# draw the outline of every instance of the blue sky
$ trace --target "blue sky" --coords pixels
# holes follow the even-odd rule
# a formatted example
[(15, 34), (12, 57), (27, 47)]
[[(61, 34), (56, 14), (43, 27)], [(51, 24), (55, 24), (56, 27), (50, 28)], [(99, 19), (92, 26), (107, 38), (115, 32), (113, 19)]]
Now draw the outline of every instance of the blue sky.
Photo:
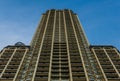
[(41, 14), (45, 12), (48, 9), (62, 9), (67, 8), (72, 10), (76, 13), (77, 13), (84, 29), (86, 34), (89, 41), (92, 45), (113, 45), (120, 49), (120, 0), (0, 0), (0, 49), (8, 45), (12, 45), (17, 42), (20, 41), (21, 41), (28, 45), (30, 42), (37, 27), (40, 20)]

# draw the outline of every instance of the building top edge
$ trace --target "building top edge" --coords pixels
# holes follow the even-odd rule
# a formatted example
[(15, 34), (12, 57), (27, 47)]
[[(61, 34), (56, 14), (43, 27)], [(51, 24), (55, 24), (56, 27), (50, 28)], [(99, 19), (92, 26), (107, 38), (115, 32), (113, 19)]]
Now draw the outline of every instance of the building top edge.
[(108, 47), (117, 48), (112, 45), (90, 45), (91, 49), (93, 47)]
[(65, 11), (69, 11), (73, 13), (73, 14), (77, 14), (75, 13), (70, 9), (48, 9), (46, 12), (46, 13), (43, 13), (43, 15), (47, 13), (47, 12), (52, 11), (58, 11), (62, 12)]
[(9, 45), (4, 48), (13, 47), (29, 47), (27, 48), (31, 47), (29, 45), (21, 46)]

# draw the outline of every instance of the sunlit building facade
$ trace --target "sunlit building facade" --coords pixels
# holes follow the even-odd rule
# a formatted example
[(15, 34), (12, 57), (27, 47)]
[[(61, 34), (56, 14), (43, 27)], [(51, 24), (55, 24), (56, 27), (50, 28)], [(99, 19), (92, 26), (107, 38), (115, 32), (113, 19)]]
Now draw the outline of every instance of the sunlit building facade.
[(111, 46), (102, 45), (97, 45), (91, 46), (88, 41), (86, 37), (80, 22), (77, 15), (72, 11), (67, 9), (61, 10), (57, 10), (53, 9), (47, 11), (42, 15), (41, 20), (36, 31), (29, 47), (20, 42), (17, 43), (13, 46), (8, 46), (4, 48), (1, 52), (0, 57), (0, 81), (120, 81), (120, 53), (115, 47)]

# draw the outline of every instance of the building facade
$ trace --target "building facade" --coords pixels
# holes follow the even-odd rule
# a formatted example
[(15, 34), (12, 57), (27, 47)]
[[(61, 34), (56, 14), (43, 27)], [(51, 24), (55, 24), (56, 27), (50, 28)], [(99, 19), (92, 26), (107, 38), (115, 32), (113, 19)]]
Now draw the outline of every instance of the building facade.
[(53, 9), (48, 11), (42, 15), (41, 20), (36, 31), (32, 40), (30, 46), (22, 45), (24, 44), (18, 43), (13, 46), (9, 46), (5, 48), (1, 51), (0, 58), (0, 81), (120, 81), (120, 53), (115, 47), (111, 46), (90, 46), (90, 45), (86, 37), (79, 20), (77, 15), (72, 11), (67, 9), (61, 10), (55, 10)]

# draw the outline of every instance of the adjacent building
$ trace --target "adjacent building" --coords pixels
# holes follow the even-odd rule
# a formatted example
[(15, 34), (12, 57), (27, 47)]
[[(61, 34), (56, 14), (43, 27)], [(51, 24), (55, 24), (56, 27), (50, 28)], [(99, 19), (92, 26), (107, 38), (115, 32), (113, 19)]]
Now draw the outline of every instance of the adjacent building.
[(72, 11), (67, 9), (61, 10), (57, 10), (53, 9), (48, 11), (42, 15), (41, 20), (35, 33), (30, 45), (28, 46), (24, 45), (23, 43), (19, 42), (12, 46), (8, 46), (4, 48), (1, 52), (0, 57), (0, 81), (120, 81), (120, 52), (115, 48), (116, 47), (103, 45), (104, 46), (98, 45), (90, 45), (86, 37), (80, 22), (77, 15)]

